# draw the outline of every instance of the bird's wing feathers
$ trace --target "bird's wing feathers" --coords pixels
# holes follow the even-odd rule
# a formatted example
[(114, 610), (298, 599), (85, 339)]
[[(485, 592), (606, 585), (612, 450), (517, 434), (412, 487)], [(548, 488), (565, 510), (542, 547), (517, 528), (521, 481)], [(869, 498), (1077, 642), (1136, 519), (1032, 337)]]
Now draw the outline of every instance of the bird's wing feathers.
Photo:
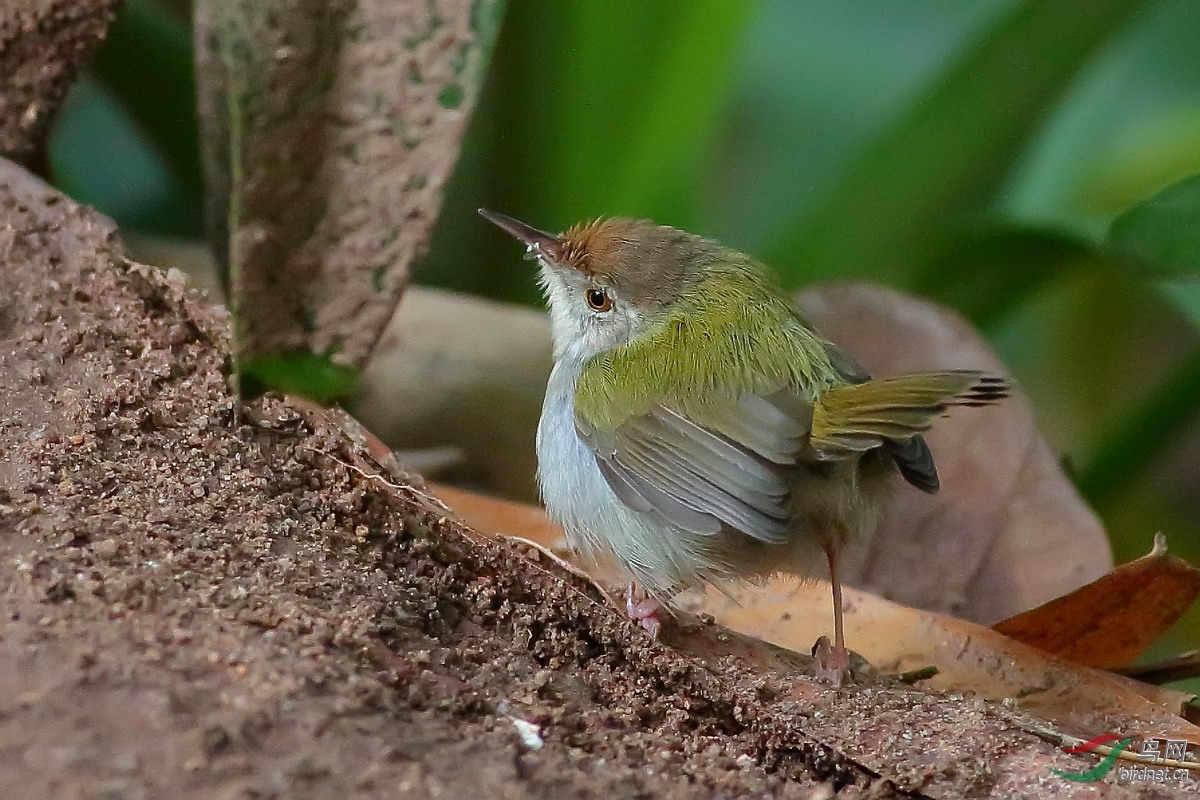
[[(837, 380), (820, 338), (801, 322), (787, 302), (770, 294), (739, 297), (736, 284), (731, 291), (715, 292), (666, 317), (648, 333), (615, 350), (597, 356), (586, 365), (576, 385), (575, 420), (579, 436), (595, 454), (606, 479), (616, 495), (633, 509), (647, 509), (685, 530), (715, 534), (727, 526), (768, 543), (785, 540), (791, 515), (788, 468), (797, 463), (808, 437), (812, 397), (820, 387)], [(754, 306), (755, 314), (743, 313), (748, 302)]]
[(841, 348), (826, 341), (824, 349), (829, 358), (832, 367), (846, 382), (854, 384), (868, 382), (871, 378), (870, 372), (848, 353)]
[(738, 401), (705, 406), (702, 423), (678, 410), (660, 405), (645, 414), (628, 420), (606, 436), (577, 418), (577, 429), (583, 441), (593, 448), (602, 473), (617, 496), (633, 509), (654, 512), (682, 529), (701, 534), (716, 534), (724, 525), (766, 542), (785, 541), (790, 513), (789, 485), (784, 467), (794, 463), (807, 437), (806, 421), (794, 418), (770, 399), (748, 394)]
[(923, 435), (917, 435), (903, 441), (883, 440), (882, 446), (898, 468), (902, 477), (911, 485), (929, 494), (936, 493), (941, 485), (933, 456)]

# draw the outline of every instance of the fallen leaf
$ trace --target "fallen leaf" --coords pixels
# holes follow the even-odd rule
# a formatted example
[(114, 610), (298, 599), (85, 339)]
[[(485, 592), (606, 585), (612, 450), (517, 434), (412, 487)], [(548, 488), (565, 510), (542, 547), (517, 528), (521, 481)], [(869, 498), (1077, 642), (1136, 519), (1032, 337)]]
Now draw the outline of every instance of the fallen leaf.
[(1167, 554), (1165, 537), (1158, 533), (1151, 553), (1136, 560), (1120, 566), (1097, 580), (1052, 601), (996, 624), (993, 629), (1016, 640), (1082, 665), (1110, 669), (1127, 665), (1158, 639), (1192, 604), (1200, 593), (1200, 569)]
[[(846, 589), (846, 642), (875, 668), (888, 673), (900, 673), (931, 665), (939, 670), (923, 687), (954, 693), (971, 692), (993, 700), (1013, 699), (1020, 708), (1066, 729), (1090, 735), (1110, 730), (1123, 718), (1121, 731), (1176, 735), (1200, 742), (1200, 732), (1179, 716), (1192, 695), (1073, 664), (968, 621), (903, 606), (859, 590)], [(776, 580), (761, 587), (746, 587), (727, 596), (711, 591), (689, 602), (690, 611), (710, 614), (721, 624), (785, 648), (806, 652), (818, 636), (830, 633), (830, 587), (823, 581)]]
[(517, 537), (527, 539), (553, 550), (561, 550), (565, 542), (561, 527), (551, 521), (541, 508), (522, 503), (490, 497), (442, 484), (428, 483), (431, 492), (449, 506), (460, 520), (479, 532), (499, 537)]

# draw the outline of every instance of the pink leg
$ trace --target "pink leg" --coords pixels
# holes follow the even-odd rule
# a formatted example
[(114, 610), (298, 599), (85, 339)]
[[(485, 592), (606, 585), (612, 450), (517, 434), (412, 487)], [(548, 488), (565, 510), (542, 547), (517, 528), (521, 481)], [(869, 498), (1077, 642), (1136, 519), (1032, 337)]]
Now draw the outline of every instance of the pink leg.
[(658, 616), (663, 606), (659, 601), (646, 595), (636, 583), (631, 582), (627, 585), (626, 594), (626, 603), (627, 613), (630, 619), (639, 623), (649, 634), (653, 639), (657, 639), (661, 628), (661, 622)]
[(819, 677), (829, 680), (836, 685), (841, 685), (849, 668), (849, 655), (844, 643), (843, 602), (840, 579), (837, 562), (838, 556), (836, 545), (825, 547), (829, 567), (833, 598), (834, 616), (834, 642), (832, 648), (827, 636), (820, 637), (815, 644), (812, 652), (817, 662), (817, 672)]

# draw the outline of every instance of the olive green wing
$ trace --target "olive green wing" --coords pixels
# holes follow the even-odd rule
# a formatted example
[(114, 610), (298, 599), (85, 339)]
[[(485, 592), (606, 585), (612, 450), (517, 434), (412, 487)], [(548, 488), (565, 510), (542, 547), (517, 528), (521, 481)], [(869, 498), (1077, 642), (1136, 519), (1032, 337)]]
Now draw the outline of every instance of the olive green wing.
[(921, 434), (949, 404), (987, 404), (1004, 395), (1004, 382), (975, 372), (944, 372), (873, 381), (855, 361), (814, 333), (787, 303), (762, 294), (743, 297), (727, 291), (715, 302), (668, 316), (655, 329), (624, 346), (592, 358), (576, 383), (575, 422), (579, 438), (590, 448), (610, 488), (626, 505), (698, 534), (714, 534), (728, 527), (765, 542), (780, 542), (787, 538), (792, 514), (791, 484), (796, 464), (852, 458), (879, 447), (895, 460), (907, 481), (929, 492), (937, 488), (936, 469)]
[(949, 405), (985, 405), (1005, 396), (1004, 381), (972, 371), (929, 373), (873, 381), (846, 355), (833, 349), (829, 363), (836, 366), (839, 380), (823, 387), (810, 402), (799, 385), (787, 383), (773, 390), (732, 395), (717, 384), (700, 401), (665, 392), (661, 400), (607, 428), (576, 406), (577, 433), (594, 454), (600, 470), (615, 495), (627, 505), (690, 532), (709, 536), (729, 527), (767, 544), (786, 541), (793, 517), (791, 486), (797, 464), (851, 458), (877, 448), (889, 455), (907, 482), (929, 493), (938, 490), (937, 470), (922, 434)]
[(806, 446), (813, 407), (804, 396), (837, 379), (821, 340), (805, 325), (784, 298), (741, 281), (720, 285), (664, 318), (653, 330), (622, 347), (597, 356), (586, 365), (576, 385), (575, 422), (579, 438), (591, 449), (609, 486), (625, 504), (697, 534), (715, 534), (728, 527), (767, 543), (786, 540), (791, 518), (790, 473)]

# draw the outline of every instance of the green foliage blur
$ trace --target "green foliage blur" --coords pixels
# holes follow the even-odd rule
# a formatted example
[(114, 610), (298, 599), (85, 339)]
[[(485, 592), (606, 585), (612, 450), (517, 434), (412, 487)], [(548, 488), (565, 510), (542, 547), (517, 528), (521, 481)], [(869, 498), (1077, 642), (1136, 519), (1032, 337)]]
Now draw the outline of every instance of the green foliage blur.
[[(554, 231), (585, 218), (613, 214), (644, 216), (702, 233), (765, 259), (795, 286), (818, 280), (869, 277), (954, 305), (984, 330), (1035, 404), (1044, 430), (1110, 528), (1118, 562), (1148, 552), (1154, 531), (1165, 531), (1174, 552), (1200, 562), (1200, 182), (1178, 183), (1200, 171), (1200, 5), (1190, 0), (697, 0), (513, 0), (509, 4), (484, 91), (428, 254), (416, 273), (419, 281), (504, 299), (538, 303), (532, 281), (504, 237), (474, 214), (483, 205)], [(89, 77), (76, 89), (60, 120), (50, 157), (61, 188), (113, 216), (126, 230), (198, 238), (203, 230), (188, 22), (183, 2), (130, 0)]]

